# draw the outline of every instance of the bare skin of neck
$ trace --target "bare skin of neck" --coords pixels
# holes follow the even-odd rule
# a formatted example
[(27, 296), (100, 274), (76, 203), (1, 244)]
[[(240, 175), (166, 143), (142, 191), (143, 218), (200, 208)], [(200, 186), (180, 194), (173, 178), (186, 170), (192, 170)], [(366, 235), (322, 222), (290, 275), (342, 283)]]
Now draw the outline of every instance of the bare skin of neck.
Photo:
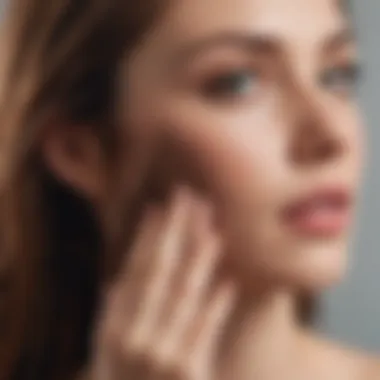
[(315, 336), (313, 332), (303, 328), (296, 322), (294, 300), (292, 296), (284, 291), (265, 296), (259, 301), (253, 302), (248, 298), (242, 299), (236, 313), (233, 317), (222, 346), (226, 348), (221, 357), (223, 363), (219, 378), (225, 380), (235, 379), (244, 380), (341, 380), (366, 380), (379, 379), (380, 369), (379, 361), (359, 352), (344, 349), (329, 342)]

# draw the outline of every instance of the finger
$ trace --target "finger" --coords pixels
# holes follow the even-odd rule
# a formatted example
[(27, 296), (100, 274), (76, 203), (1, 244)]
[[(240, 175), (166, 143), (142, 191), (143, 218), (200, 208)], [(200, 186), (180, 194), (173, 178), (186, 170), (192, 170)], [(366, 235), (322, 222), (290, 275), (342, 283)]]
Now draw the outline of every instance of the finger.
[(196, 234), (194, 237), (196, 241), (193, 247), (193, 251), (188, 253), (192, 255), (188, 270), (182, 277), (182, 284), (180, 284), (173, 300), (172, 314), (167, 316), (166, 329), (161, 333), (164, 335), (158, 338), (166, 345), (165, 350), (174, 350), (180, 346), (193, 322), (194, 318), (199, 314), (200, 309), (204, 303), (206, 294), (210, 284), (210, 281), (214, 274), (214, 270), (220, 253), (220, 242), (218, 238), (211, 228), (210, 221), (210, 215), (211, 211), (203, 205), (198, 219), (194, 221)]
[(214, 377), (216, 373), (217, 356), (226, 323), (235, 304), (237, 293), (235, 288), (231, 282), (221, 285), (211, 301), (205, 311), (198, 313), (196, 321), (187, 325), (187, 335), (185, 339), (178, 340), (176, 345), (172, 344), (173, 340), (154, 349), (159, 350), (159, 356), (164, 363), (173, 363), (167, 367), (177, 369), (177, 373), (183, 374), (188, 380), (206, 380)]
[(156, 249), (152, 258), (150, 277), (147, 282), (144, 295), (141, 301), (133, 332), (139, 341), (143, 335), (152, 340), (152, 335), (157, 331), (158, 323), (165, 301), (174, 274), (178, 266), (181, 256), (182, 246), (186, 232), (189, 213), (192, 203), (192, 199), (187, 189), (182, 189), (176, 195), (170, 209), (167, 219), (166, 225), (157, 245), (150, 249)]
[[(197, 199), (193, 201), (193, 205), (190, 216), (189, 226), (183, 253), (179, 267), (172, 284), (170, 294), (168, 295), (166, 311), (162, 316), (161, 323), (164, 329), (173, 322), (175, 311), (178, 307), (178, 303), (187, 295), (187, 289), (190, 285), (190, 278), (194, 276), (198, 266), (198, 262), (203, 256), (201, 251), (207, 250), (207, 243), (211, 246), (209, 240), (211, 235), (209, 221), (211, 211), (203, 201)], [(187, 302), (190, 300), (184, 300)]]
[(194, 362), (212, 362), (214, 359), (227, 322), (235, 306), (238, 295), (236, 285), (232, 280), (223, 282), (219, 287), (215, 293), (204, 314), (200, 314), (196, 323), (195, 332), (190, 338), (189, 351), (188, 355)]
[(108, 305), (111, 309), (113, 313), (113, 317), (118, 317), (123, 318), (125, 323), (126, 311), (130, 319), (136, 311), (138, 301), (142, 296), (142, 286), (148, 276), (149, 270), (149, 263), (154, 250), (152, 249), (156, 244), (160, 232), (163, 219), (163, 212), (156, 206), (151, 205), (147, 209), (144, 218), (139, 227), (137, 232), (137, 236), (132, 246), (131, 252), (127, 253), (121, 270), (118, 274), (109, 291), (112, 305)]
[(123, 283), (130, 283), (135, 284), (135, 280), (141, 280), (149, 269), (147, 265), (150, 261), (151, 257), (154, 253), (154, 249), (151, 249), (156, 245), (161, 231), (164, 218), (164, 214), (162, 210), (160, 210), (158, 206), (151, 205), (148, 206), (143, 219), (137, 231), (135, 240), (130, 250), (126, 255), (119, 277), (119, 280)]

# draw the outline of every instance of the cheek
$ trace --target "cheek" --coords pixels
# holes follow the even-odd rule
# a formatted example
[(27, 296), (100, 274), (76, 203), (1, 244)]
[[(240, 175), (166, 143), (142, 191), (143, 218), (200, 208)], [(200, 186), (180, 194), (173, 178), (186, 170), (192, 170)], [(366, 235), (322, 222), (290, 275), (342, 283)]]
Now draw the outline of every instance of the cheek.
[[(199, 185), (218, 203), (222, 205), (229, 205), (230, 210), (252, 209), (255, 203), (257, 207), (272, 206), (278, 201), (278, 190), (282, 184), (289, 182), (289, 173), (286, 163), (286, 138), (281, 133), (273, 120), (262, 120), (258, 117), (233, 118), (225, 117), (211, 117), (205, 114), (193, 114), (187, 119), (176, 117), (165, 123), (166, 133), (171, 138), (176, 164), (181, 163), (181, 168), (176, 168), (180, 175), (188, 175), (188, 180)], [(178, 116), (185, 114), (179, 111)]]
[(281, 178), (285, 169), (282, 160), (282, 149), (281, 142), (261, 134), (248, 134), (235, 132), (234, 134), (224, 134), (216, 136), (212, 143), (208, 140), (209, 149), (205, 149), (202, 157), (203, 163), (210, 173), (214, 183), (209, 184), (213, 187), (214, 191), (219, 194), (224, 202), (234, 202), (243, 201), (256, 199), (259, 203), (270, 195), (271, 190)]

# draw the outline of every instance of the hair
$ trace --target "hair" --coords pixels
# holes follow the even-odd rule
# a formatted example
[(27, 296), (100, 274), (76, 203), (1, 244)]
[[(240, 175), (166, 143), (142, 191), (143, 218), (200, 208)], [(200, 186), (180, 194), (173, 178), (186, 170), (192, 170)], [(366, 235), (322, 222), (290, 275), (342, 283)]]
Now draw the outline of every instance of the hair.
[[(44, 132), (54, 120), (64, 121), (65, 125), (90, 125), (102, 144), (109, 160), (116, 163), (116, 127), (114, 106), (119, 65), (132, 51), (162, 10), (164, 2), (135, 2), (123, 0), (56, 0), (49, 2), (34, 0), (17, 0), (12, 4), (11, 41), (13, 50), (5, 85), (6, 97), (1, 110), (1, 123), (6, 135), (4, 179), (2, 186), (2, 249), (0, 264), (1, 288), (0, 379), (6, 379), (12, 376), (23, 378), (67, 378), (82, 366), (88, 352), (89, 335), (101, 280), (112, 271), (109, 255), (99, 255), (106, 250), (106, 241), (116, 240), (117, 220), (109, 221), (115, 228), (105, 236), (98, 231), (90, 204), (53, 178), (45, 167), (39, 149)], [(111, 218), (114, 214), (109, 204)]]
[(110, 222), (106, 232), (99, 233), (91, 206), (80, 196), (55, 179), (45, 167), (40, 151), (41, 138), (54, 119), (79, 128), (90, 125), (102, 144), (110, 163), (117, 165), (117, 122), (115, 118), (116, 86), (120, 66), (164, 11), (168, 1), (90, 0), (13, 0), (11, 12), (10, 59), (4, 85), (6, 98), (0, 106), (0, 119), (4, 134), (4, 179), (1, 185), (2, 225), (0, 267), (0, 379), (68, 379), (86, 362), (90, 349), (90, 336), (101, 284), (113, 275), (120, 254), (122, 225), (132, 230), (145, 194), (143, 177), (131, 183), (115, 177), (109, 178), (116, 195), (108, 206), (107, 217)]

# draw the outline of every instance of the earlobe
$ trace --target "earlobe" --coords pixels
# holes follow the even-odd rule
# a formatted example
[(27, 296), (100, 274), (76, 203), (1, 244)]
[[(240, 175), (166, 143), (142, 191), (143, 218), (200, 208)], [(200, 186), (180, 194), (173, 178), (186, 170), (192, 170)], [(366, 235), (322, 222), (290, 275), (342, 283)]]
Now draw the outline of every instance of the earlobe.
[(104, 184), (105, 164), (103, 152), (99, 141), (89, 128), (82, 126), (52, 126), (47, 132), (42, 144), (42, 155), (46, 166), (51, 172), (54, 177), (58, 180), (92, 201), (98, 200), (103, 192)]

